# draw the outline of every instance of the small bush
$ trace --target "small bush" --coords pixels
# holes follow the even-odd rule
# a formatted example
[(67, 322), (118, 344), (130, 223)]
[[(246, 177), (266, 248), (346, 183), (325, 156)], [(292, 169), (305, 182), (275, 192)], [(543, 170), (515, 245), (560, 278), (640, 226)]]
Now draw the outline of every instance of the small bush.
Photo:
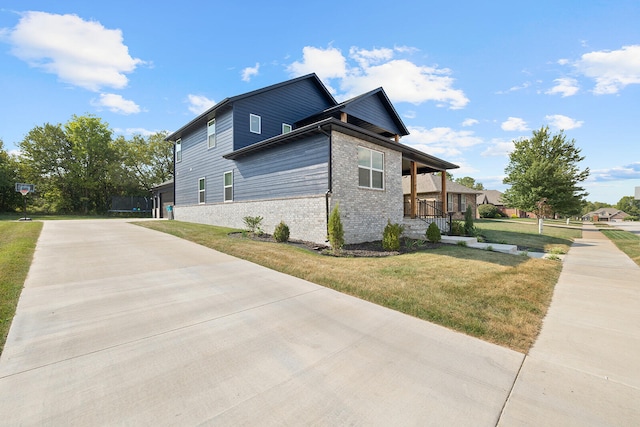
[(464, 235), (464, 224), (460, 221), (452, 221), (451, 224), (451, 235), (456, 236), (460, 236)]
[(400, 238), (405, 228), (401, 225), (396, 223), (392, 224), (389, 219), (388, 222), (384, 229), (383, 233), (383, 237), (382, 244), (383, 248), (388, 251), (398, 251), (400, 248)]
[(262, 235), (263, 233), (261, 226), (262, 221), (264, 217), (258, 216), (253, 217), (249, 216), (243, 217), (243, 221), (249, 233), (254, 234)]
[(289, 227), (283, 222), (285, 221), (281, 221), (276, 227), (273, 234), (274, 239), (278, 242), (283, 243), (288, 241), (289, 239), (290, 234)]
[(464, 232), (465, 236), (473, 236), (476, 234), (476, 230), (474, 224), (473, 211), (471, 207), (472, 206), (467, 206), (465, 213)]
[(456, 243), (457, 246), (466, 247), (467, 247), (467, 242), (462, 240)]
[(495, 205), (491, 204), (483, 204), (478, 206), (478, 211), (480, 218), (496, 218), (501, 216), (499, 210)]
[(328, 230), (328, 239), (334, 253), (338, 253), (344, 245), (344, 235), (343, 226), (341, 222), (339, 208), (337, 203), (331, 213), (329, 217)]
[(439, 243), (441, 240), (441, 234), (440, 230), (438, 226), (435, 222), (431, 222), (426, 232), (426, 236), (429, 241), (433, 243)]

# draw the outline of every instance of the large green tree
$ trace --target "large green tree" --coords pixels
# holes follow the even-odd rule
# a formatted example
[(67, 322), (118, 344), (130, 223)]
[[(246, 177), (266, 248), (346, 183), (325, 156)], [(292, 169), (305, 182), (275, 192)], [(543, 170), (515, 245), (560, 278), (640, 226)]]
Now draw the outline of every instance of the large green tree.
[(630, 215), (640, 217), (640, 200), (636, 200), (633, 196), (623, 196), (616, 205), (617, 209), (621, 210)]
[(482, 183), (476, 182), (475, 178), (470, 177), (466, 176), (461, 178), (456, 178), (454, 181), (457, 183), (462, 185), (468, 188), (478, 190), (484, 190), (484, 187)]
[(118, 137), (115, 142), (117, 147), (118, 152), (122, 160), (122, 165), (127, 178), (136, 186), (147, 193), (154, 187), (171, 179), (173, 175), (173, 143), (165, 141), (167, 134), (166, 132), (157, 132), (146, 137), (139, 135), (135, 135), (131, 140), (127, 140), (123, 137)]
[(581, 150), (577, 148), (573, 139), (568, 140), (562, 130), (557, 134), (552, 134), (547, 126), (533, 132), (532, 137), (514, 141), (515, 149), (509, 156), (510, 161), (505, 170), (506, 176), (502, 182), (511, 186), (503, 194), (502, 199), (507, 206), (533, 212), (539, 217), (555, 213), (562, 215), (575, 215), (580, 213), (584, 198), (587, 194), (583, 188), (578, 185), (589, 176), (589, 169), (579, 169), (579, 163), (585, 158), (580, 155)]
[(5, 151), (2, 140), (0, 138), (0, 212), (11, 211), (15, 210), (21, 204), (21, 195), (15, 191), (15, 183), (19, 181), (18, 174), (18, 164), (15, 158), (7, 152)]

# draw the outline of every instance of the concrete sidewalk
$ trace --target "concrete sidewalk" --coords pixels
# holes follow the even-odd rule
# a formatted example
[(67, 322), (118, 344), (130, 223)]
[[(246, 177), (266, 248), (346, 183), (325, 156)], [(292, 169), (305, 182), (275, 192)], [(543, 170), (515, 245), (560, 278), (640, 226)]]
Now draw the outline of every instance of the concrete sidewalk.
[(172, 236), (139, 227), (120, 220), (45, 222), (35, 255), (0, 362), (0, 425), (262, 425), (408, 425), (495, 426), (523, 360), (523, 355), (375, 305), (199, 246)]
[(575, 242), (565, 259), (562, 272), (540, 335), (526, 358), (499, 424), (505, 426), (640, 426), (640, 268), (592, 225), (584, 225), (582, 238)]

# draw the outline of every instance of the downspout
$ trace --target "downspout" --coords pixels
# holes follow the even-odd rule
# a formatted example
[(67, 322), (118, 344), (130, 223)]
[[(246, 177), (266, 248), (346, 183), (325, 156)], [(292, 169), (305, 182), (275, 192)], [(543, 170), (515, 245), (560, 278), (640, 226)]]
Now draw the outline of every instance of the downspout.
[(332, 193), (332, 135), (323, 130), (319, 124), (317, 129), (326, 136), (327, 136), (329, 141), (328, 176), (328, 188), (325, 194), (326, 223), (327, 237), (329, 234), (329, 218), (330, 214), (329, 203), (329, 199)]

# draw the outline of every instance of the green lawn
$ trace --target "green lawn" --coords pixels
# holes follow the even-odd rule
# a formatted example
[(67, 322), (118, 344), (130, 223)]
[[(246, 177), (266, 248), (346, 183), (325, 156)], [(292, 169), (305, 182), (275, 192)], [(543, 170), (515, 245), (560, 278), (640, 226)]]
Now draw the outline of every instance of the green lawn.
[(475, 225), (481, 235), (487, 243), (502, 243), (518, 245), (519, 249), (535, 252), (560, 253), (567, 253), (574, 239), (582, 237), (582, 230), (574, 225), (566, 226), (566, 222), (556, 222), (545, 220), (543, 228), (543, 234), (538, 234), (538, 226), (536, 220), (521, 220), (517, 221), (493, 220), (486, 219), (475, 221)]
[(617, 247), (631, 258), (634, 262), (640, 266), (640, 237), (634, 234), (624, 230), (603, 228), (600, 231), (612, 241)]
[[(441, 245), (437, 248), (390, 257), (376, 258), (350, 258), (326, 256), (289, 245), (255, 241), (247, 238), (229, 237), (230, 229), (175, 221), (149, 221), (137, 223), (141, 226), (168, 233), (256, 263), (402, 312), (522, 352), (528, 351), (538, 334), (562, 266), (560, 262), (504, 254), (451, 245)], [(519, 237), (522, 233), (510, 231), (509, 236)]]
[(23, 285), (31, 263), (37, 240), (43, 225), (41, 222), (18, 222), (0, 221), (0, 354), (5, 343)]

